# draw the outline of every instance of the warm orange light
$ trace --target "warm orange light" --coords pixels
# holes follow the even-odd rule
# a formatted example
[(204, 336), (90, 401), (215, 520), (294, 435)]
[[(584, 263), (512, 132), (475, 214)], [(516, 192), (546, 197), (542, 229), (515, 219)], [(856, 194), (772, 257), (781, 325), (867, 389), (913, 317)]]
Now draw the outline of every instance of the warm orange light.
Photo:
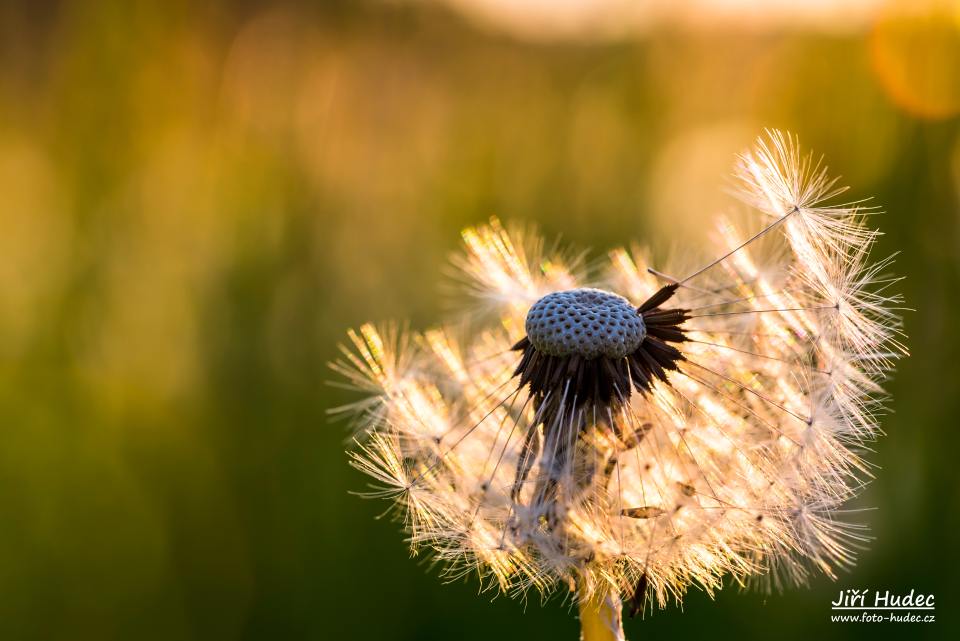
[(893, 102), (906, 111), (916, 116), (931, 119), (945, 118), (960, 113), (960, 10), (955, 2), (939, 2), (933, 1), (890, 6), (880, 17), (874, 27), (870, 42), (870, 50), (874, 71), (881, 85)]

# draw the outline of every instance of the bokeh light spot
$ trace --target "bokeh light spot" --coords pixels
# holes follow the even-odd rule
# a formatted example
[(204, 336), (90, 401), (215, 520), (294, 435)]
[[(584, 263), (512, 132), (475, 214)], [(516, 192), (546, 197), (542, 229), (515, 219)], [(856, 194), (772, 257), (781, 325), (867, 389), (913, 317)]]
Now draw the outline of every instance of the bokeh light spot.
[(960, 112), (960, 9), (956, 3), (920, 2), (893, 6), (883, 13), (876, 22), (870, 40), (870, 49), (873, 68), (879, 82), (889, 97), (897, 106), (915, 116), (930, 119), (943, 119)]

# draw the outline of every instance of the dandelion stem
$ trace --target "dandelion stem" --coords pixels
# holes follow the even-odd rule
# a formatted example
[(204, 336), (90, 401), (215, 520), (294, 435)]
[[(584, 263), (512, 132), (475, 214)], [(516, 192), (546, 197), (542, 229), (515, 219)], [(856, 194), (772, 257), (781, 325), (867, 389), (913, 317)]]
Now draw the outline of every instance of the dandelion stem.
[(579, 603), (579, 616), (581, 628), (581, 641), (626, 641), (622, 626), (621, 605), (619, 595), (606, 591), (604, 592), (596, 592), (591, 599), (581, 599)]

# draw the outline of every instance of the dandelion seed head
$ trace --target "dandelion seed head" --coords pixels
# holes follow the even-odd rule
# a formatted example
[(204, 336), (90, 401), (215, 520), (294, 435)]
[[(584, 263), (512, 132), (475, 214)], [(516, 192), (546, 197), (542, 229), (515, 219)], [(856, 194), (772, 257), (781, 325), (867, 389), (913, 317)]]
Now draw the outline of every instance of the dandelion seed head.
[(533, 304), (526, 316), (525, 327), (528, 338), (536, 349), (551, 356), (567, 356), (575, 354), (587, 359), (595, 358), (600, 355), (615, 359), (623, 358), (639, 346), (647, 333), (641, 316), (625, 297), (592, 288), (579, 288), (571, 290), (550, 293)]
[(712, 594), (728, 576), (742, 585), (761, 578), (773, 587), (806, 582), (814, 571), (832, 576), (850, 565), (868, 538), (860, 524), (845, 522), (844, 504), (859, 492), (872, 473), (862, 446), (876, 436), (884, 398), (882, 384), (904, 349), (889, 260), (870, 261), (875, 236), (858, 204), (830, 204), (841, 191), (791, 136), (769, 131), (753, 151), (741, 155), (736, 171), (755, 224), (744, 227), (722, 220), (710, 263), (689, 271), (690, 256), (677, 265), (652, 265), (644, 248), (610, 250), (608, 267), (585, 275), (582, 261), (544, 250), (543, 241), (494, 222), (464, 232), (464, 254), (455, 260), (468, 292), (488, 310), (464, 332), (438, 326), (421, 333), (363, 325), (332, 367), (366, 397), (338, 410), (354, 417), (359, 443), (351, 462), (378, 484), (369, 494), (394, 501), (415, 550), (431, 550), (451, 579), (476, 572), (489, 588), (515, 595), (572, 587), (581, 603), (612, 594), (634, 599), (634, 608), (678, 602), (692, 584)]

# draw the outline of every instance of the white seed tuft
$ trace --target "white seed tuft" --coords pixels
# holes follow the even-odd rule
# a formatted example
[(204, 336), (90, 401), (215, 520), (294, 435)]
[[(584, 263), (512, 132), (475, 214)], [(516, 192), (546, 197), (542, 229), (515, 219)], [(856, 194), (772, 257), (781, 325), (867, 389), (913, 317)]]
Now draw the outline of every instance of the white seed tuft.
[(589, 288), (579, 288), (571, 290), (551, 293), (538, 300), (530, 309), (526, 317), (525, 327), (529, 340), (538, 351), (553, 356), (564, 356), (576, 354), (588, 359), (604, 356), (615, 359), (623, 358), (638, 348), (647, 333), (642, 317), (626, 298), (600, 290)]

